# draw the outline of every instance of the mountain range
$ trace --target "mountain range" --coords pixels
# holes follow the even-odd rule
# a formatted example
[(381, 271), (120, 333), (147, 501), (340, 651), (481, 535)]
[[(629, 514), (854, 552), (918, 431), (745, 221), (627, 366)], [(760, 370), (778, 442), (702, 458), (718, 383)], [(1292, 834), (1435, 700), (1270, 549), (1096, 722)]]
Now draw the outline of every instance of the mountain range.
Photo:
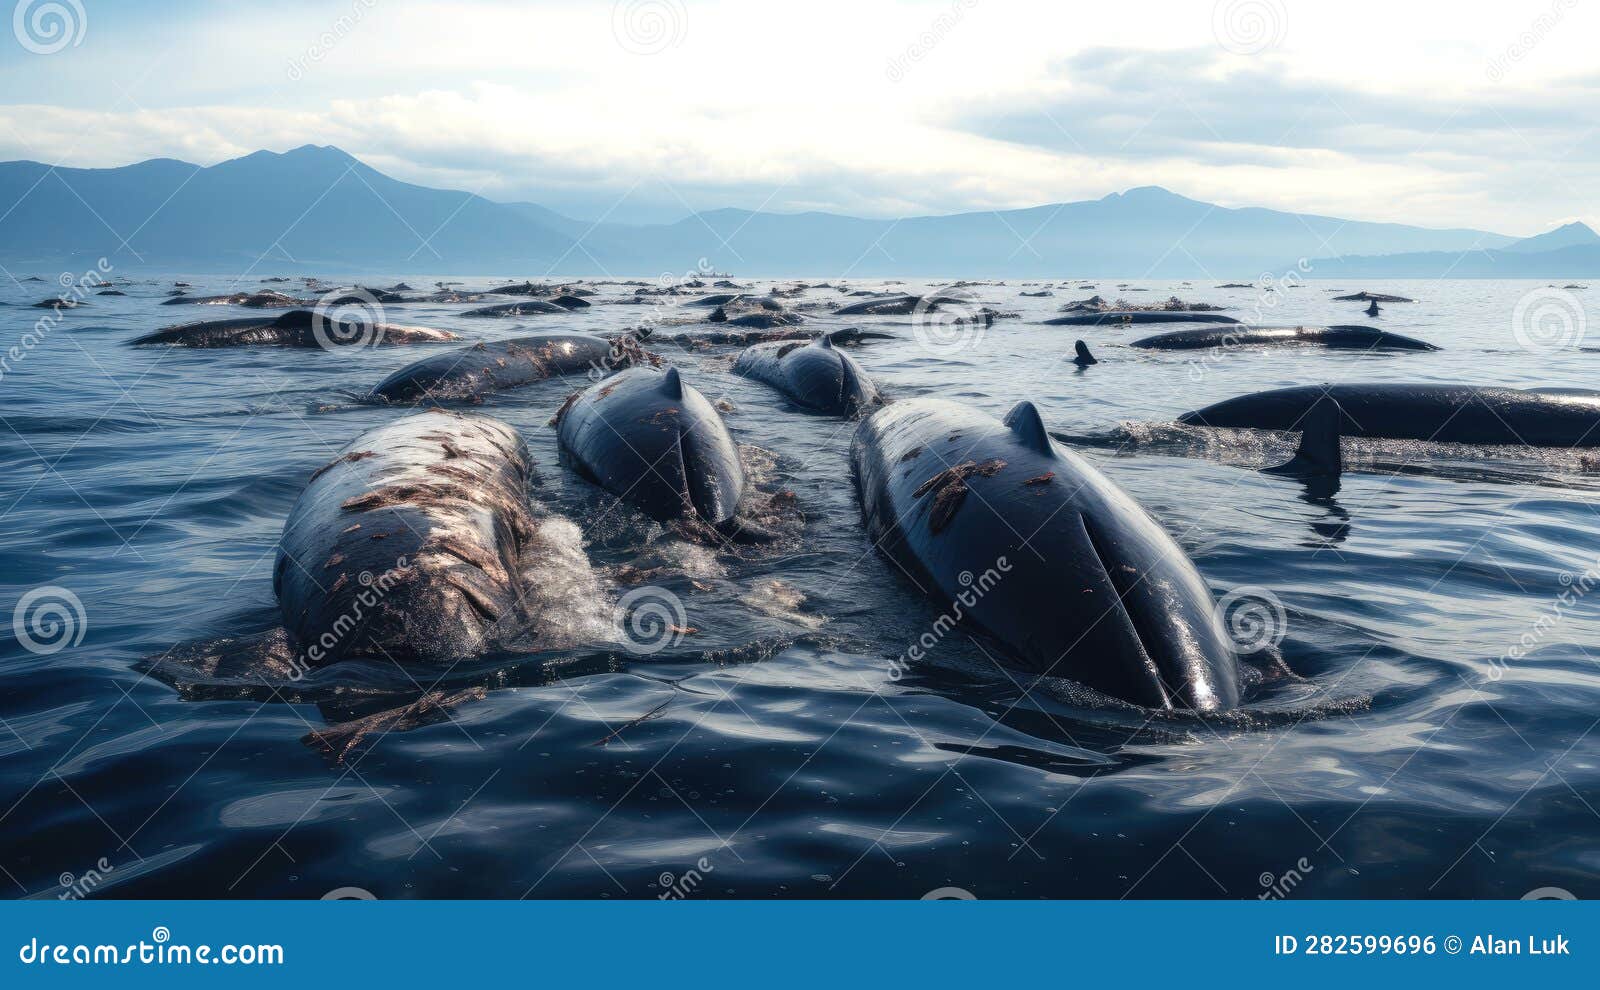
[(147, 268), (203, 272), (653, 276), (702, 266), (752, 276), (1137, 278), (1252, 279), (1298, 269), (1314, 278), (1346, 274), (1600, 276), (1600, 237), (1580, 223), (1522, 240), (1490, 232), (1356, 221), (1258, 208), (1226, 208), (1146, 186), (1096, 199), (1021, 209), (875, 220), (820, 212), (790, 214), (730, 209), (697, 212), (671, 224), (621, 224), (578, 220), (529, 202), (498, 203), (466, 192), (435, 189), (395, 180), (334, 147), (306, 146), (282, 153), (262, 151), (207, 167), (164, 158), (108, 169), (64, 168), (26, 161), (0, 162), (0, 260), (11, 270), (74, 269), (106, 256), (120, 270)]

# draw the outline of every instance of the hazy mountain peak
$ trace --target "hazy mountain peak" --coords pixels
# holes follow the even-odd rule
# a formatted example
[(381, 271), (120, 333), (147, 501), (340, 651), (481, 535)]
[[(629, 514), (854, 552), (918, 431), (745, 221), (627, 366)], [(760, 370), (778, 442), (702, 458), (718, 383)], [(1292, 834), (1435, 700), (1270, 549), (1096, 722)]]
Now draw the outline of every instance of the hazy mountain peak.
[(1505, 250), (1521, 253), (1536, 253), (1577, 246), (1589, 246), (1600, 245), (1600, 236), (1582, 221), (1573, 221), (1544, 233), (1525, 238), (1507, 246)]

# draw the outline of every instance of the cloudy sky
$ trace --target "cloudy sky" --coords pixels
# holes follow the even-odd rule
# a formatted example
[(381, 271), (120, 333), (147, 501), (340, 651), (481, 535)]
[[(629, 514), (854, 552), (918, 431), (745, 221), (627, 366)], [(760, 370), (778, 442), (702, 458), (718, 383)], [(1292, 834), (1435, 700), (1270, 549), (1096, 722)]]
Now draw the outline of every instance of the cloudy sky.
[(1529, 235), (1577, 218), (1600, 227), (1600, 80), (1592, 44), (1600, 34), (1600, 3), (1560, 0), (1467, 5), (1247, 0), (1096, 4), (954, 0), (927, 2), (642, 0), (433, 4), (392, 0), (215, 2), (135, 3), (110, 0), (0, 0), (13, 8), (11, 37), (0, 32), (0, 156), (96, 168), (161, 156), (208, 164), (257, 150), (332, 143), (401, 179), (535, 202), (587, 219), (664, 220), (718, 205), (885, 216), (1038, 205), (1153, 184), (1208, 201)]

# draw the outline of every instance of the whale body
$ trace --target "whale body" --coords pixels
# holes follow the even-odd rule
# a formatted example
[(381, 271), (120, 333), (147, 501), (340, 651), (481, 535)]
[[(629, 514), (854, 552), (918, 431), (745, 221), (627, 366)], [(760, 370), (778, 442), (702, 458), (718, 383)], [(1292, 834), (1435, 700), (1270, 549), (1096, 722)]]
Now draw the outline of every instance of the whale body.
[(173, 325), (130, 341), (132, 346), (165, 345), (199, 348), (270, 346), (305, 348), (347, 346), (391, 346), (456, 341), (460, 336), (450, 331), (427, 327), (331, 320), (310, 310), (294, 310), (277, 317), (247, 317)]
[(1338, 433), (1346, 436), (1478, 444), (1573, 448), (1600, 446), (1600, 393), (1565, 390), (1529, 390), (1490, 386), (1419, 383), (1400, 384), (1374, 383), (1290, 387), (1238, 396), (1181, 415), (1179, 421), (1190, 425), (1293, 431), (1322, 396), (1332, 398), (1341, 411)]
[(350, 657), (445, 663), (485, 652), (523, 632), (528, 623), (519, 611), (524, 592), (518, 553), (534, 531), (526, 497), (531, 460), (515, 429), (494, 419), (434, 411), (404, 417), (359, 435), (313, 475), (285, 520), (274, 571), (274, 587), (289, 637), (308, 666), (319, 667)]
[(1131, 347), (1161, 350), (1181, 350), (1244, 346), (1311, 345), (1337, 349), (1433, 351), (1440, 348), (1422, 340), (1369, 327), (1353, 325), (1275, 327), (1241, 326), (1194, 328), (1168, 332), (1134, 341)]
[(592, 368), (610, 370), (614, 362), (625, 361), (607, 339), (591, 334), (571, 332), (548, 332), (460, 348), (421, 359), (389, 375), (368, 393), (368, 399), (395, 402), (439, 401), (467, 399), (563, 375), (585, 372)]
[(1114, 697), (1151, 708), (1214, 711), (1235, 707), (1240, 699), (1238, 660), (1216, 614), (1211, 592), (1182, 549), (1136, 502), (1075, 453), (1051, 441), (1033, 404), (1022, 401), (1001, 421), (958, 403), (918, 397), (888, 405), (861, 423), (851, 448), (855, 480), (870, 538), (937, 603), (955, 602), (978, 576), (1004, 564), (1004, 574), (958, 614), (1003, 646), (1003, 663), (1034, 673), (1071, 678)]
[(626, 500), (657, 521), (693, 518), (719, 529), (733, 525), (746, 482), (738, 449), (716, 409), (700, 392), (682, 380), (678, 370), (635, 367), (617, 373), (574, 396), (557, 416), (557, 434), (563, 460), (589, 481)]
[(837, 415), (851, 415), (883, 403), (876, 386), (857, 362), (835, 345), (830, 335), (823, 335), (810, 342), (776, 342), (757, 344), (741, 352), (733, 366), (733, 373), (768, 384), (805, 409)]

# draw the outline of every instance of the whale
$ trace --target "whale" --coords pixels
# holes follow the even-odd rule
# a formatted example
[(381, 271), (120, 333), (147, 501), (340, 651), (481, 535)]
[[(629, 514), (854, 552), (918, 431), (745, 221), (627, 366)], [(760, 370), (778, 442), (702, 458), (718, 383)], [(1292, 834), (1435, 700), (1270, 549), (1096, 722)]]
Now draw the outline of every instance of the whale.
[(512, 317), (545, 314), (565, 314), (570, 311), (564, 307), (542, 299), (529, 298), (513, 302), (496, 304), (473, 309), (463, 312), (461, 316), (485, 318)]
[(717, 411), (699, 391), (683, 380), (677, 368), (634, 367), (619, 372), (572, 396), (555, 417), (561, 459), (586, 480), (627, 501), (657, 521), (696, 520), (724, 533), (735, 528), (746, 481), (739, 450)]
[(403, 367), (374, 386), (366, 396), (369, 401), (407, 403), (469, 399), (551, 378), (598, 369), (608, 371), (631, 362), (631, 357), (610, 341), (597, 335), (577, 332), (546, 332), (494, 342), (485, 342), (432, 355)]
[(293, 310), (276, 317), (260, 316), (188, 323), (169, 326), (130, 341), (131, 346), (166, 345), (197, 348), (268, 346), (304, 348), (344, 346), (392, 346), (455, 341), (461, 339), (454, 332), (429, 327), (331, 320), (310, 310)]
[(1182, 311), (1109, 311), (1063, 316), (1042, 321), (1044, 325), (1075, 326), (1086, 326), (1181, 322), (1219, 324), (1238, 324), (1239, 320), (1212, 312)]
[(756, 344), (742, 351), (734, 362), (732, 373), (768, 384), (805, 410), (836, 415), (854, 415), (882, 404), (882, 399), (875, 384), (857, 362), (837, 346), (829, 335), (823, 335), (810, 342), (776, 342)]
[(1332, 399), (1340, 409), (1338, 432), (1344, 436), (1472, 444), (1570, 448), (1600, 446), (1600, 393), (1577, 390), (1539, 390), (1457, 384), (1409, 383), (1378, 383), (1295, 386), (1237, 396), (1179, 416), (1180, 423), (1205, 427), (1244, 428), (1284, 431), (1298, 430), (1309, 411), (1324, 395)]
[[(1219, 620), (1210, 590), (1183, 550), (1135, 501), (1076, 453), (1052, 441), (1034, 404), (1021, 401), (1001, 420), (956, 402), (917, 397), (889, 404), (860, 423), (850, 457), (868, 537), (926, 594), (999, 644), (999, 662), (1030, 673), (1068, 678), (1127, 702), (1153, 709), (1211, 712), (1235, 708), (1241, 697), (1238, 657)], [(974, 577), (998, 571), (998, 577), (973, 594)]]
[(160, 305), (236, 305), (252, 308), (270, 309), (304, 307), (314, 304), (316, 300), (306, 300), (275, 291), (264, 291), (252, 293), (241, 292), (224, 295), (208, 296), (194, 296), (184, 295), (169, 297)]
[(525, 591), (518, 555), (535, 530), (526, 498), (531, 459), (516, 429), (491, 418), (435, 410), (406, 416), (360, 434), (313, 474), (288, 514), (279, 541), (273, 581), (284, 625), (303, 665), (314, 668), (357, 657), (404, 662), (445, 663), (491, 651), (526, 629), (530, 621), (521, 612)]
[(1083, 340), (1078, 338), (1074, 345), (1075, 355), (1072, 360), (1075, 365), (1082, 368), (1099, 363)]
[(1131, 347), (1160, 350), (1182, 350), (1246, 346), (1313, 345), (1337, 349), (1434, 351), (1437, 346), (1415, 338), (1357, 325), (1262, 327), (1238, 325), (1234, 327), (1194, 328), (1168, 332), (1134, 341)]

